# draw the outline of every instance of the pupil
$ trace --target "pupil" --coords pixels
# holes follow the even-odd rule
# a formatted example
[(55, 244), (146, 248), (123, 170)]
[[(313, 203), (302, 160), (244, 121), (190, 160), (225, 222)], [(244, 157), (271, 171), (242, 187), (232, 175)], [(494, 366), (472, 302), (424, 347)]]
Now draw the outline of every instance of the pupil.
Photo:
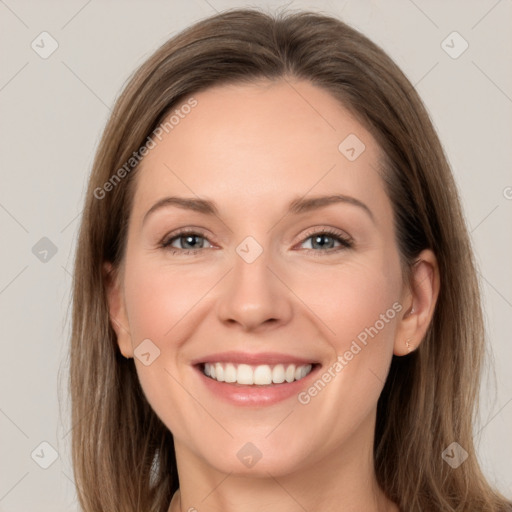
[(185, 237), (186, 243), (187, 244), (195, 245), (194, 244), (194, 240), (197, 241), (195, 240), (199, 237), (196, 235), (188, 235)]
[(319, 235), (315, 237), (315, 243), (319, 245), (318, 246), (322, 247), (326, 245), (330, 245), (327, 243), (323, 243), (322, 240), (325, 241), (326, 238), (332, 238), (328, 235)]

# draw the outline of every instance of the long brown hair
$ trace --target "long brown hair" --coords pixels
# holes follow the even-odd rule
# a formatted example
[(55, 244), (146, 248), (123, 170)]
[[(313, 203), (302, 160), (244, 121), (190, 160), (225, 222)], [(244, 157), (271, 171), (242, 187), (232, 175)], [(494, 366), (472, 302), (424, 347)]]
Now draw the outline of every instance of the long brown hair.
[[(406, 357), (394, 357), (378, 406), (374, 448), (376, 478), (387, 495), (404, 511), (505, 511), (509, 503), (488, 485), (479, 467), (472, 436), (484, 349), (484, 332), (476, 270), (455, 184), (443, 150), (427, 113), (415, 89), (391, 59), (365, 36), (335, 18), (307, 12), (271, 16), (255, 10), (232, 10), (201, 21), (165, 43), (137, 70), (116, 102), (98, 148), (88, 186), (77, 249), (74, 274), (70, 378), (72, 406), (72, 457), (79, 501), (85, 512), (165, 512), (179, 484), (172, 435), (150, 407), (140, 387), (133, 361), (122, 358), (109, 320), (103, 262), (110, 261), (117, 269), (124, 255), (137, 161), (126, 165), (172, 108), (198, 92), (216, 84), (302, 78), (331, 93), (372, 133), (386, 155), (381, 171), (394, 211), (397, 241), (404, 266), (408, 269), (422, 249), (432, 248), (439, 262), (441, 289), (432, 323), (419, 349)], [(442, 459), (441, 453), (455, 440), (470, 456), (455, 470)]]

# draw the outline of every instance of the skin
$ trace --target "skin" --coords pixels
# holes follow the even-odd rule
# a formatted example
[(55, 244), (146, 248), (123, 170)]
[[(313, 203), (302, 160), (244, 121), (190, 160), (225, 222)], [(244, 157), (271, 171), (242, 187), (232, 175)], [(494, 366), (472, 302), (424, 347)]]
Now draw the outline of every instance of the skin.
[[(135, 356), (136, 370), (149, 403), (174, 436), (181, 490), (174, 495), (168, 511), (348, 511), (398, 511), (378, 486), (374, 475), (372, 450), (377, 401), (383, 387), (393, 354), (402, 356), (421, 342), (432, 316), (439, 289), (439, 275), (435, 255), (427, 250), (421, 253), (410, 283), (403, 282), (393, 223), (393, 211), (378, 170), (381, 150), (370, 134), (332, 95), (305, 81), (280, 81), (215, 87), (195, 95), (198, 105), (146, 156), (138, 173), (124, 261), (108, 287), (110, 314), (122, 354), (133, 358), (135, 348), (148, 337), (160, 350), (160, 356), (147, 367)], [(371, 326), (397, 302), (403, 309), (305, 406), (294, 397), (270, 406), (242, 407), (221, 400), (207, 389), (190, 361), (220, 351), (281, 352), (319, 361), (326, 371), (365, 328)], [(361, 207), (342, 202), (300, 214), (285, 213), (291, 199), (336, 193), (357, 198), (371, 210), (373, 218)], [(172, 195), (215, 200), (219, 216), (168, 206), (143, 217), (157, 200)], [(196, 239), (197, 254), (185, 254), (187, 239), (175, 238), (170, 249), (160, 245), (178, 229), (187, 227), (205, 237)], [(367, 148), (355, 161), (349, 161), (337, 148), (349, 134), (356, 134)], [(354, 240), (353, 248), (341, 248), (336, 238), (326, 238), (326, 247), (314, 245), (315, 235), (329, 226)], [(241, 258), (235, 248), (249, 235), (264, 249), (252, 264)], [(252, 442), (263, 456), (251, 469), (241, 463), (236, 453), (248, 442)]]

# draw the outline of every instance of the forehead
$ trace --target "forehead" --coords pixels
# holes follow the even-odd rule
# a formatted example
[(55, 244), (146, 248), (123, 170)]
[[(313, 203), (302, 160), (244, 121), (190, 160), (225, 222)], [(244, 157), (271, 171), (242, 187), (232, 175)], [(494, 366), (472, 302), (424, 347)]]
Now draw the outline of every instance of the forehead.
[(376, 206), (387, 207), (382, 181), (379, 175), (380, 148), (367, 130), (329, 93), (307, 82), (302, 81), (280, 80), (279, 81), (217, 86), (194, 95), (196, 107), (183, 109), (178, 104), (167, 118), (174, 117), (160, 140), (154, 139), (156, 145), (145, 157), (137, 174), (134, 209), (148, 207), (151, 203), (169, 193), (210, 197), (222, 205), (230, 205), (243, 211), (261, 204), (261, 199), (265, 197), (268, 207), (277, 207), (298, 196), (336, 192), (353, 195)]

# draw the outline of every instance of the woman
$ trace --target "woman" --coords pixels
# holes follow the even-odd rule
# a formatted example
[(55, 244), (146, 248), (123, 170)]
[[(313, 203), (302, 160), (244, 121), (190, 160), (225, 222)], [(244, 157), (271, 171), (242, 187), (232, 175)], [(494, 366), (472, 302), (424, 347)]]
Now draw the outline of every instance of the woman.
[(100, 144), (90, 179), (76, 256), (71, 369), (73, 460), (80, 504), (85, 511), (285, 510), (346, 511), (505, 511), (511, 505), (488, 485), (479, 468), (472, 439), (472, 421), (484, 348), (481, 307), (474, 263), (455, 185), (436, 133), (414, 88), (388, 56), (360, 33), (334, 18), (308, 13), (274, 17), (252, 10), (235, 10), (202, 21), (168, 41), (135, 73), (117, 102)]

